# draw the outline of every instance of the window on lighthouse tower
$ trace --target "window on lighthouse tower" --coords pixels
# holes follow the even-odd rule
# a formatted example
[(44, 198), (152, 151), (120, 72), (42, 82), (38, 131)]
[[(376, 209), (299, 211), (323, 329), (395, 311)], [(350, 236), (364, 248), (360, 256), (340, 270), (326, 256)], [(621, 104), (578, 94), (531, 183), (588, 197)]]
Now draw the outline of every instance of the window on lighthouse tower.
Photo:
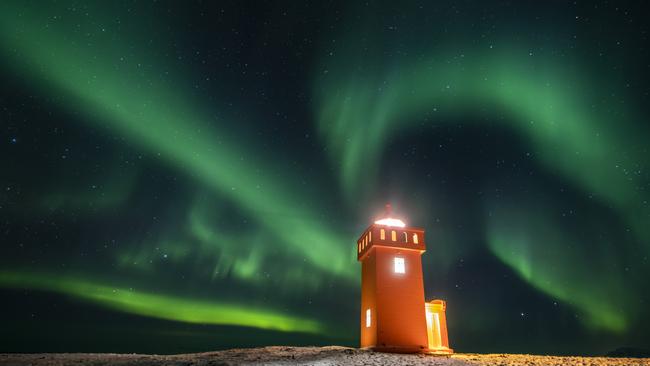
[(405, 273), (405, 265), (404, 258), (400, 257), (395, 257), (394, 260), (394, 272), (397, 273)]
[(371, 309), (366, 309), (366, 327), (370, 327), (371, 325)]

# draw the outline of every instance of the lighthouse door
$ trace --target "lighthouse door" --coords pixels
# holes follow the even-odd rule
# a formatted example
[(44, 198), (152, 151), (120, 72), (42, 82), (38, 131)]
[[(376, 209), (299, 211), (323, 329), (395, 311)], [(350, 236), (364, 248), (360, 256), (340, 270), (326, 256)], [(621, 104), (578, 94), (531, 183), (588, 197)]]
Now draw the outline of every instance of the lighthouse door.
[(428, 349), (436, 349), (442, 347), (442, 343), (441, 334), (439, 314), (435, 312), (432, 312), (429, 308), (425, 306), (427, 327), (428, 345)]

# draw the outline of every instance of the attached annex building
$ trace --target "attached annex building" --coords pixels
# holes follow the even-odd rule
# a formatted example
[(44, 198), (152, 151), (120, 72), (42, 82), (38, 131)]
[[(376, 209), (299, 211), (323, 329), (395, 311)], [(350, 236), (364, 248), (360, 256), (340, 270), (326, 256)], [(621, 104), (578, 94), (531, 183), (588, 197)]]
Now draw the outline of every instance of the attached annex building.
[(365, 230), (357, 242), (358, 261), (362, 264), (361, 312), (361, 328), (360, 347), (387, 352), (418, 352), (438, 354), (450, 354), (454, 351), (449, 347), (445, 313), (446, 303), (442, 299), (425, 302), (421, 256), (426, 251), (424, 232), (421, 228), (407, 227), (401, 220), (390, 218), (390, 206), (387, 205), (387, 218), (376, 221)]

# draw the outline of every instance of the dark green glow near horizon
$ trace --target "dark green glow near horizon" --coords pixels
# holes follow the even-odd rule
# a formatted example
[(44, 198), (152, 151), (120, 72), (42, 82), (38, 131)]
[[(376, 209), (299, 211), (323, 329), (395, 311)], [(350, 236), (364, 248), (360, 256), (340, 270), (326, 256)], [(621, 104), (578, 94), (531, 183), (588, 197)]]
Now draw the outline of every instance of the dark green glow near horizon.
[[(569, 249), (580, 239), (571, 236), (559, 229), (559, 223), (552, 220), (546, 212), (553, 211), (542, 203), (537, 202), (538, 212), (518, 208), (515, 204), (504, 207), (492, 205), (497, 208), (489, 215), (487, 238), (489, 246), (493, 253), (530, 284), (557, 299), (574, 306), (582, 311), (582, 320), (589, 327), (623, 333), (629, 326), (634, 316), (639, 310), (632, 294), (628, 293), (626, 280), (612, 264), (616, 257), (614, 248), (609, 249), (606, 256), (588, 261), (583, 260), (585, 255), (581, 250), (574, 251)], [(597, 242), (591, 244), (605, 249), (601, 244)]]

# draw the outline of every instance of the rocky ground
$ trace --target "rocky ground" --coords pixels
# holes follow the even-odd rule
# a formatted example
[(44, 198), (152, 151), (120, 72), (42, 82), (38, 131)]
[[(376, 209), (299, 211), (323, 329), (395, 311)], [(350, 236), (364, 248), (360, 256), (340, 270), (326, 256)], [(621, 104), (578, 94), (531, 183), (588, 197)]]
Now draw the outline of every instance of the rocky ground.
[(323, 347), (287, 347), (278, 346), (252, 349), (236, 349), (205, 353), (174, 355), (105, 354), (0, 354), (0, 365), (148, 365), (301, 365), (449, 365), (456, 366), (489, 365), (511, 366), (520, 365), (530, 366), (541, 365), (595, 366), (610, 365), (643, 365), (650, 366), (650, 358), (565, 357), (510, 354), (456, 354), (450, 357), (422, 355), (388, 354), (337, 346)]

